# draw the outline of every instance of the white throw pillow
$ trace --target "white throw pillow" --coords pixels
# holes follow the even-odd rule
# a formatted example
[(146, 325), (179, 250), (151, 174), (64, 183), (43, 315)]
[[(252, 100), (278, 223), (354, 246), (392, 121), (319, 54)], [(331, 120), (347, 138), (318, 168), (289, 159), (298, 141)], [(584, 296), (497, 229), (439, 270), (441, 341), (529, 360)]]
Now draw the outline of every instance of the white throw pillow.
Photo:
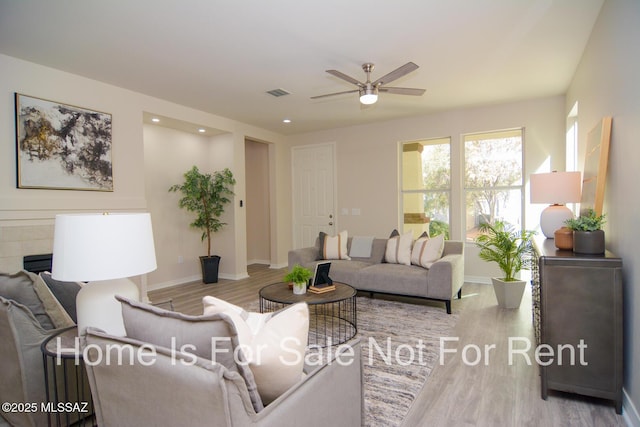
[(426, 268), (430, 268), (434, 262), (441, 258), (444, 248), (444, 235), (441, 234), (431, 238), (422, 237), (415, 241), (411, 255), (411, 263)]
[[(211, 296), (203, 296), (204, 314), (210, 314), (223, 312), (231, 318), (235, 325), (242, 350), (252, 372), (262, 401), (266, 406), (291, 387), (302, 379), (306, 346), (308, 338), (309, 324), (309, 311), (306, 303), (297, 303), (274, 313), (248, 313), (239, 307)], [(242, 313), (247, 313), (245, 318)]]
[(409, 265), (411, 264), (411, 248), (413, 237), (413, 233), (410, 231), (401, 235), (390, 237), (387, 242), (385, 254), (385, 259), (387, 263), (391, 263)]
[(334, 259), (344, 259), (349, 260), (347, 248), (348, 234), (346, 230), (335, 236), (324, 235), (324, 239), (321, 242), (321, 251), (323, 259), (329, 260)]

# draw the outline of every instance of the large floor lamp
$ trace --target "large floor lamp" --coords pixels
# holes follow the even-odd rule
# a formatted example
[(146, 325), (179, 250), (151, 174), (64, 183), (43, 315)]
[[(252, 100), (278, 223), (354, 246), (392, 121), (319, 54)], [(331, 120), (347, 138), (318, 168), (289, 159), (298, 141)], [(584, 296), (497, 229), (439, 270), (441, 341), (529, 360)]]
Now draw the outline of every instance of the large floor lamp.
[(564, 222), (568, 219), (573, 218), (573, 212), (564, 205), (567, 203), (575, 203), (580, 202), (581, 196), (581, 172), (554, 172), (548, 173), (532, 174), (530, 177), (531, 195), (530, 199), (531, 203), (540, 203), (551, 204), (541, 212), (540, 223), (541, 229), (546, 238), (554, 238), (554, 232), (564, 226)]
[(121, 336), (126, 335), (123, 322), (120, 304), (114, 297), (120, 295), (137, 300), (141, 297), (136, 284), (131, 281), (128, 277), (144, 274), (157, 269), (150, 213), (111, 213), (109, 214), (64, 214), (56, 216), (55, 221), (52, 275), (55, 280), (88, 282), (81, 289), (76, 298), (78, 333), (82, 336), (87, 326), (97, 327), (111, 334)]

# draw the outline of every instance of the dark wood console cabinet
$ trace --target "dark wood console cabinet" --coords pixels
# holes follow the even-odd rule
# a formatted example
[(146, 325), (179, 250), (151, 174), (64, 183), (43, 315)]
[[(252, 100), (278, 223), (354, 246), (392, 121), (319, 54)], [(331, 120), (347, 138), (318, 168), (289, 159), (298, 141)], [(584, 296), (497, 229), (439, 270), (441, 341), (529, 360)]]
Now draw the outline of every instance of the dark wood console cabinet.
[(553, 239), (538, 239), (535, 243), (539, 261), (533, 275), (533, 313), (537, 339), (546, 356), (540, 357), (541, 397), (546, 400), (549, 389), (614, 400), (617, 414), (622, 412), (623, 361), (623, 309), (622, 260), (608, 252), (601, 256), (582, 255), (556, 249)]

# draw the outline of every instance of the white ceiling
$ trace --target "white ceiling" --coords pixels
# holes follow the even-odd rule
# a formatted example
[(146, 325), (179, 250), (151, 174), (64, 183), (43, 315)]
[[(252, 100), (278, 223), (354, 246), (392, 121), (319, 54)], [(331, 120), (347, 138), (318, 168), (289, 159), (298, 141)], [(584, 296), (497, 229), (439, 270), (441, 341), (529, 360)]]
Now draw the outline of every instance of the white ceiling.
[[(468, 106), (481, 105), (564, 94), (580, 58), (604, 0), (172, 0), (0, 0), (0, 53), (31, 61), (285, 134), (305, 132), (422, 114)], [(334, 68), (363, 82), (362, 63), (375, 63), (372, 81), (411, 60), (421, 68), (389, 85), (428, 89), (422, 97), (381, 94), (377, 105), (362, 108), (355, 93), (311, 101), (311, 96), (354, 89), (350, 84), (324, 72)], [(292, 94), (277, 99), (265, 91), (282, 87)], [(292, 119), (290, 124), (281, 123), (284, 118)]]

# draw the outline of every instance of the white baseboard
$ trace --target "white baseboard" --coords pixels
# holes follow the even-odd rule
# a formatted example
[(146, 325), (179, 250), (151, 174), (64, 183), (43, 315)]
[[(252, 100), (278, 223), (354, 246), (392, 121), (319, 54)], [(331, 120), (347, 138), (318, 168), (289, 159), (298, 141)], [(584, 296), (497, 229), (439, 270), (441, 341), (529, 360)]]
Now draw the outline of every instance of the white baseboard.
[(465, 275), (464, 280), (464, 282), (474, 283), (487, 284), (492, 284), (491, 278), (490, 277), (478, 276), (471, 276)]
[(183, 284), (192, 282), (201, 281), (203, 277), (200, 275), (194, 275), (196, 276), (191, 276), (159, 283), (156, 283), (148, 286), (148, 291), (152, 291)]
[[(195, 276), (190, 276), (154, 284), (153, 285), (149, 285), (147, 291), (152, 291), (193, 282), (202, 282), (202, 275), (193, 275)], [(218, 277), (221, 279), (238, 280), (248, 278), (250, 278), (246, 271), (238, 274), (229, 274), (219, 273)]]
[(270, 264), (269, 268), (272, 269), (280, 269), (288, 267), (288, 264), (286, 263), (282, 263), (284, 264)]
[(271, 263), (270, 260), (257, 259), (253, 259), (251, 260), (247, 260), (247, 265), (257, 264), (261, 264), (268, 265)]
[(250, 277), (246, 271), (241, 273), (240, 273), (233, 275), (234, 274), (229, 274), (219, 273), (219, 278), (231, 280), (239, 280), (243, 279), (248, 278)]
[(623, 387), (623, 418), (627, 426), (632, 427), (640, 427), (640, 416), (636, 407), (625, 389)]

